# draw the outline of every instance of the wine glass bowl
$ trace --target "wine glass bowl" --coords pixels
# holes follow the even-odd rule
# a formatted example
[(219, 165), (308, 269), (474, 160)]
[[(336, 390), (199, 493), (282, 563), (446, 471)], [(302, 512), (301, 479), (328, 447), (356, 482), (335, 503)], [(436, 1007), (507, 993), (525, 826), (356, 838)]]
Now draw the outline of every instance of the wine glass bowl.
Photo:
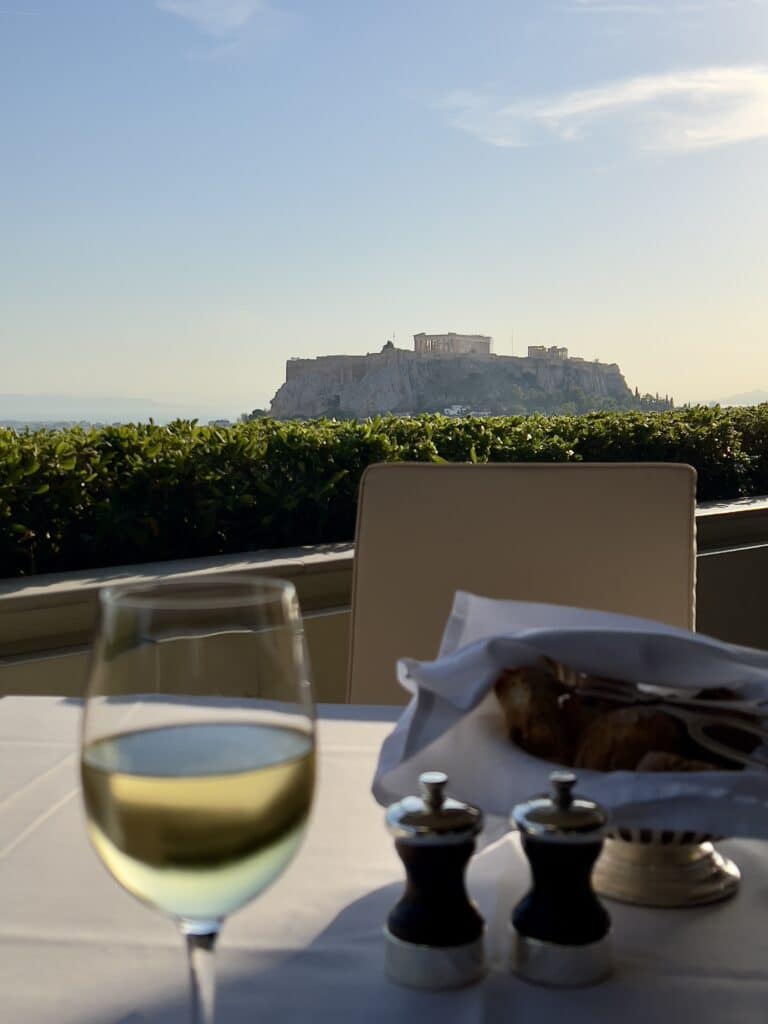
[(207, 578), (179, 583), (148, 583), (103, 590), (100, 623), (93, 652), (82, 731), (81, 774), (88, 833), (95, 850), (117, 881), (135, 897), (175, 918), (187, 938), (192, 976), (193, 1020), (205, 1024), (213, 1020), (213, 980), (210, 954), (223, 919), (249, 902), (279, 876), (300, 845), (310, 809), (314, 785), (314, 716), (307, 658), (295, 590), (292, 584), (276, 580)]

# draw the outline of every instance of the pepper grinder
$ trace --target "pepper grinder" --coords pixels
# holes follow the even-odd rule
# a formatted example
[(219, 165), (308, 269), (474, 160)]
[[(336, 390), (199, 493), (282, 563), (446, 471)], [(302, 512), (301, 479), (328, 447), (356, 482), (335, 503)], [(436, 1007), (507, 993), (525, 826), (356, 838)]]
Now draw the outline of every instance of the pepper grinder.
[(514, 807), (512, 818), (520, 832), (524, 851), (530, 863), (533, 887), (513, 910), (512, 921), (515, 932), (512, 955), (514, 971), (525, 980), (546, 985), (564, 987), (589, 985), (604, 979), (612, 970), (609, 915), (594, 893), (591, 882), (592, 869), (603, 846), (607, 815), (596, 803), (573, 796), (576, 775), (566, 771), (555, 771), (550, 774), (551, 793)]
[(421, 796), (408, 796), (387, 808), (386, 823), (407, 873), (406, 886), (402, 896), (389, 914), (386, 929), (386, 972), (393, 981), (412, 987), (437, 990), (461, 987), (478, 979), (484, 974), (483, 919), (466, 894), (463, 874), (475, 848), (475, 838), (484, 825), (481, 810), (448, 797), (444, 793), (448, 780), (443, 772), (432, 771), (419, 776)]

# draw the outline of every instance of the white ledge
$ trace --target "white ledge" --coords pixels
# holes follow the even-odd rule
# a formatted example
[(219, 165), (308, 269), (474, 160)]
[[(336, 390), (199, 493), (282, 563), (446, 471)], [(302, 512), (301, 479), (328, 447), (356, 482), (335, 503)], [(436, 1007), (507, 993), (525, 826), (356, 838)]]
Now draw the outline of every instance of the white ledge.
[(698, 504), (696, 514), (697, 536), (699, 553), (704, 554), (713, 551), (763, 543), (768, 543), (768, 495), (747, 498)]
[(0, 610), (6, 598), (33, 608), (37, 602), (46, 603), (53, 594), (61, 600), (74, 593), (95, 592), (112, 583), (129, 584), (170, 577), (184, 577), (257, 572), (276, 577), (283, 576), (290, 579), (300, 576), (336, 569), (352, 569), (354, 546), (350, 543), (257, 551), (253, 552), (88, 569), (69, 572), (33, 575), (0, 580)]
[(93, 632), (99, 589), (114, 583), (126, 584), (170, 577), (181, 579), (197, 576), (259, 574), (288, 579), (295, 583), (302, 609), (307, 612), (343, 607), (349, 604), (353, 561), (353, 546), (348, 544), (273, 550), (104, 568), (0, 580), (0, 657), (71, 648), (88, 642)]

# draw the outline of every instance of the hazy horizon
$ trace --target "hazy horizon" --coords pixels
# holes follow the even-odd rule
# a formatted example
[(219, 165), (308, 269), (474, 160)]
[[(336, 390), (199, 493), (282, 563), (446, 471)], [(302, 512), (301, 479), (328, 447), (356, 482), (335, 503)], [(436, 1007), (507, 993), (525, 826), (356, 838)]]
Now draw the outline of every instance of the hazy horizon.
[(127, 422), (153, 419), (157, 422), (166, 422), (172, 419), (183, 418), (236, 420), (241, 414), (263, 406), (245, 399), (213, 400), (200, 396), (177, 396), (169, 400), (148, 398), (140, 395), (58, 394), (53, 393), (31, 394), (0, 394), (0, 421), (34, 422), (53, 421)]
[[(0, 394), (0, 425), (7, 422), (23, 423), (69, 422), (145, 422), (151, 419), (161, 424), (176, 419), (197, 419), (203, 422), (216, 419), (228, 419), (234, 422), (243, 414), (257, 408), (269, 408), (269, 400), (244, 404), (235, 400), (228, 402), (213, 402), (194, 396), (171, 401), (155, 400), (140, 396), (58, 395), (54, 394), (6, 395)], [(728, 395), (720, 394), (704, 397), (690, 404), (752, 405), (768, 401), (768, 389), (753, 389), (748, 392)]]
[(557, 344), (584, 358), (619, 363), (630, 387), (673, 395), (678, 404), (768, 388), (768, 306), (764, 294), (768, 164), (768, 0), (538, 0), (525, 5), (496, 0), (398, 0), (371, 5), (335, 0), (70, 0), (15, 0), (0, 11), (0, 87), (4, 100), (2, 220), (5, 244), (0, 248), (2, 391), (21, 394), (128, 395), (140, 400), (246, 409), (265, 406), (281, 384), (288, 357), (374, 352), (394, 333), (397, 346), (410, 349), (412, 333), (450, 331), (493, 335), (498, 354), (524, 354), (528, 344)]

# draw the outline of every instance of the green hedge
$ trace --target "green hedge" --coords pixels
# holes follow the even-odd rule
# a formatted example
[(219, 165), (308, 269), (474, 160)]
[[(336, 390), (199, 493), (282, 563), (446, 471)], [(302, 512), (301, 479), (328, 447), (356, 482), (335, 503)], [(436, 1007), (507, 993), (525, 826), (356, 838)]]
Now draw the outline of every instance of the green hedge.
[(20, 433), (0, 428), (0, 576), (11, 576), (259, 549), (348, 540), (353, 536), (357, 487), (364, 467), (373, 462), (391, 460), (502, 462), (525, 461), (684, 461), (698, 468), (700, 501), (768, 493), (768, 405), (743, 409), (694, 408), (662, 413), (597, 413), (580, 416), (456, 418), (437, 416), (350, 421), (280, 422), (264, 419), (223, 429), (184, 422)]

